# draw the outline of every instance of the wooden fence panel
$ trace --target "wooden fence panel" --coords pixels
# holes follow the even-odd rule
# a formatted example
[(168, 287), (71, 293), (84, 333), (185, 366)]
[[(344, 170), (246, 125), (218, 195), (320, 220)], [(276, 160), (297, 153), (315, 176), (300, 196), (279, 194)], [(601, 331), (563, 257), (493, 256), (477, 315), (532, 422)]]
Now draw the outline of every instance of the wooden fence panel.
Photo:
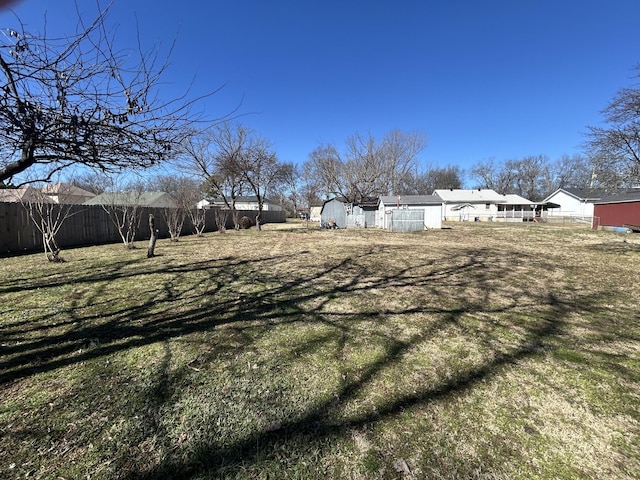
[[(105, 210), (100, 205), (72, 205), (70, 215), (64, 222), (56, 236), (56, 241), (60, 248), (122, 242), (118, 231)], [(41, 234), (31, 220), (23, 204), (0, 202), (0, 254), (35, 251), (44, 249)], [(139, 241), (148, 240), (150, 235), (148, 224), (148, 215), (153, 212), (160, 238), (168, 238), (169, 234), (164, 209), (143, 207), (141, 211), (141, 221), (134, 240)], [(262, 215), (262, 223), (283, 223), (286, 219), (286, 213), (282, 211), (264, 211)], [(212, 232), (217, 230), (214, 211), (212, 209), (206, 212), (204, 232)], [(194, 233), (194, 228), (188, 216), (184, 223), (181, 235), (188, 235)], [(239, 218), (246, 216), (255, 222), (256, 211), (239, 211)], [(226, 224), (228, 229), (233, 229), (233, 221), (230, 214)]]

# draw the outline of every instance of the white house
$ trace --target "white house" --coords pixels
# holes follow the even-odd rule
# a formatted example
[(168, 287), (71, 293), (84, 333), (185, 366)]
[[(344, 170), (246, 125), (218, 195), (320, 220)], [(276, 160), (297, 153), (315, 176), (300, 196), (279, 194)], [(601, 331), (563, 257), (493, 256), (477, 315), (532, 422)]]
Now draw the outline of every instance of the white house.
[[(256, 196), (241, 196), (236, 199), (236, 209), (241, 210), (259, 210), (258, 200)], [(276, 203), (270, 200), (265, 198), (263, 201), (263, 211), (283, 211), (282, 207)]]
[(498, 221), (511, 222), (517, 222), (524, 221), (535, 218), (536, 212), (537, 204), (517, 194), (504, 194), (503, 197), (505, 202), (497, 205), (498, 211), (497, 215), (494, 219)]
[(605, 190), (600, 189), (576, 188), (560, 188), (544, 199), (542, 203), (552, 203), (559, 206), (556, 208), (548, 208), (547, 213), (548, 216), (572, 217), (592, 217), (594, 214), (594, 203), (603, 198), (606, 194)]
[[(235, 200), (235, 210), (252, 210), (256, 211), (259, 210), (259, 204), (256, 196), (238, 196)], [(204, 199), (198, 202), (195, 206), (199, 209), (205, 208), (206, 209), (214, 207), (227, 208), (226, 204), (222, 198), (217, 197), (217, 198)], [(283, 211), (282, 207), (276, 203), (264, 198), (263, 203), (263, 211)]]
[(442, 199), (434, 195), (407, 195), (403, 196), (381, 196), (378, 206), (378, 211), (376, 223), (379, 227), (389, 230), (396, 231), (418, 231), (426, 228), (439, 229), (442, 227)]
[(443, 220), (465, 221), (482, 220), (489, 220), (497, 217), (499, 209), (497, 205), (505, 205), (507, 201), (504, 195), (499, 194), (491, 189), (476, 189), (472, 190), (458, 189), (436, 189), (433, 193), (442, 199), (442, 205), (441, 214)]

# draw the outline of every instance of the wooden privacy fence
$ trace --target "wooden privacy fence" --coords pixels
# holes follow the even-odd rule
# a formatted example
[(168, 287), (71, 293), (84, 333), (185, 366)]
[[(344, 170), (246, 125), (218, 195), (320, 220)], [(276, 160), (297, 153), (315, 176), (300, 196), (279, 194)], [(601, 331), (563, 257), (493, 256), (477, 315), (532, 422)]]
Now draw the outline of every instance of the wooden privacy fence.
[[(56, 236), (56, 242), (61, 249), (69, 247), (122, 242), (121, 238), (116, 227), (112, 222), (107, 212), (100, 205), (73, 205)], [(43, 236), (33, 223), (25, 207), (19, 203), (8, 203), (0, 202), (0, 254), (43, 250)], [(135, 240), (148, 240), (150, 235), (148, 223), (148, 215), (153, 213), (160, 238), (168, 238), (169, 234), (163, 208), (140, 207), (141, 222)], [(261, 223), (281, 223), (286, 221), (286, 211), (263, 211), (261, 219)], [(206, 212), (204, 232), (217, 231), (214, 208)], [(196, 233), (188, 216), (186, 217), (181, 234), (185, 235)], [(247, 215), (254, 223), (257, 211), (239, 211), (239, 218)], [(233, 221), (230, 211), (226, 228), (233, 228)], [(62, 208), (69, 208), (67, 204)]]

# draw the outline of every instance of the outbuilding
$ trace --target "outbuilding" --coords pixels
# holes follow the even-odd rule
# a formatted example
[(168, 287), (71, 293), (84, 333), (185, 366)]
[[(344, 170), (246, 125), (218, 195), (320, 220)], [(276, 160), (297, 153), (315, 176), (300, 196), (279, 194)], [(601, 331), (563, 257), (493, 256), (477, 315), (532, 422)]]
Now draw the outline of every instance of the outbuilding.
[(630, 228), (636, 231), (640, 230), (640, 189), (631, 189), (629, 190), (621, 191), (615, 194), (604, 197), (594, 203), (594, 215), (592, 225), (595, 230), (601, 226), (624, 227)]
[(370, 228), (376, 226), (376, 214), (378, 206), (378, 199), (374, 198), (366, 199), (356, 203), (352, 202), (340, 197), (329, 199), (324, 202), (320, 214), (321, 225), (325, 228)]
[(442, 199), (435, 195), (406, 195), (404, 196), (381, 196), (378, 208), (378, 226), (391, 231), (421, 231), (425, 229), (440, 229), (442, 226)]

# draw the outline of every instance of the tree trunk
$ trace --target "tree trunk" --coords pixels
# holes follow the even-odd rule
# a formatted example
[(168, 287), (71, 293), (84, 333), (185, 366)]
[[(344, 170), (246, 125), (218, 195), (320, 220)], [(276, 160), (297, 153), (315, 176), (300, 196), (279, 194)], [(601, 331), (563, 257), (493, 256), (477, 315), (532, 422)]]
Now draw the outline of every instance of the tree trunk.
[(256, 227), (258, 231), (261, 231), (261, 212), (260, 212), (256, 215), (255, 219), (256, 223)]
[(157, 237), (159, 231), (155, 229), (155, 220), (153, 214), (149, 214), (150, 239), (147, 252), (147, 259), (152, 257), (156, 254), (154, 253)]
[(60, 250), (57, 245), (54, 238), (53, 234), (49, 232), (45, 232), (43, 235), (44, 250), (48, 260), (51, 262), (61, 262), (63, 261), (59, 254)]

